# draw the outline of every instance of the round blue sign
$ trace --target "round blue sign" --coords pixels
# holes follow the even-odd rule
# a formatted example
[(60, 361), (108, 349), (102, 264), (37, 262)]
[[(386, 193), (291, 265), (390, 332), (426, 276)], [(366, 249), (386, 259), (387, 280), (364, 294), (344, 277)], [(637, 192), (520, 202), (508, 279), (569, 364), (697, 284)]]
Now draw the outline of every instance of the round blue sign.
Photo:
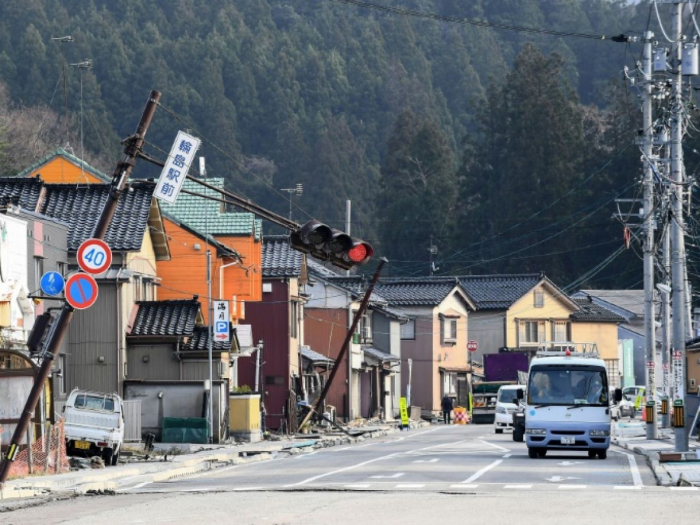
[(64, 279), (61, 274), (55, 271), (51, 271), (44, 274), (41, 279), (40, 284), (41, 289), (46, 295), (53, 296), (59, 295), (63, 291), (65, 283)]

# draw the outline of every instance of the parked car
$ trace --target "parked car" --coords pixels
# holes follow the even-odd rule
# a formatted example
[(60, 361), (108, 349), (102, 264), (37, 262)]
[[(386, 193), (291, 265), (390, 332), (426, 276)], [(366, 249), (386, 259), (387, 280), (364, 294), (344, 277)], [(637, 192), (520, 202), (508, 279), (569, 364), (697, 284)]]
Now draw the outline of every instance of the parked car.
[(513, 429), (513, 414), (518, 407), (517, 391), (521, 388), (524, 392), (527, 388), (522, 385), (503, 385), (498, 391), (496, 403), (496, 411), (494, 425), (495, 429), (495, 433), (500, 434), (506, 429)]
[(66, 442), (68, 454), (88, 457), (101, 456), (107, 466), (117, 464), (123, 441), (124, 433), (123, 405), (120, 397), (115, 393), (106, 393), (74, 389), (69, 396), (64, 409)]

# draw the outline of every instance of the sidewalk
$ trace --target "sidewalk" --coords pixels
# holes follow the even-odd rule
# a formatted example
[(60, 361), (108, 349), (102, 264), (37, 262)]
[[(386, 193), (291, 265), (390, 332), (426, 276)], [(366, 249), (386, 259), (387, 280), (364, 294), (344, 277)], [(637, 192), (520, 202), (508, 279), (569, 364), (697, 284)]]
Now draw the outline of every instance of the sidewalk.
[[(297, 436), (297, 438), (236, 445), (203, 445), (157, 444), (159, 450), (178, 449), (181, 455), (171, 455), (153, 458), (148, 461), (136, 461), (102, 469), (79, 470), (57, 475), (25, 478), (8, 481), (0, 492), (0, 512), (6, 504), (29, 498), (44, 498), (58, 495), (69, 496), (91, 492), (116, 491), (125, 486), (140, 483), (165, 481), (229, 465), (242, 464), (268, 460), (281, 454), (296, 455), (327, 447), (349, 444), (382, 437), (399, 431), (391, 425), (375, 425), (356, 429), (361, 435), (350, 437), (341, 433), (330, 433), (322, 435)], [(429, 424), (421, 422), (412, 422), (411, 428), (420, 428)]]
[(684, 454), (686, 461), (660, 461), (660, 454), (675, 452), (673, 429), (659, 429), (659, 440), (646, 440), (646, 423), (633, 420), (629, 422), (619, 422), (615, 427), (615, 434), (611, 439), (612, 443), (645, 457), (659, 484), (664, 486), (691, 485), (700, 485), (700, 442), (691, 437), (689, 445), (690, 452)]

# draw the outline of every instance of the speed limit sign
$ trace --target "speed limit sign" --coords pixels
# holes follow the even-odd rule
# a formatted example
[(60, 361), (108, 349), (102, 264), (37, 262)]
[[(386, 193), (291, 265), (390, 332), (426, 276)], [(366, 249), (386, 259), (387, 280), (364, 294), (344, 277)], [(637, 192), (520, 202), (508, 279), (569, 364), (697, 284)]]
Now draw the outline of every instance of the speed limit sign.
[(99, 239), (88, 239), (82, 243), (77, 252), (77, 260), (78, 264), (83, 271), (92, 274), (100, 274), (107, 270), (111, 265), (112, 261), (112, 253), (110, 247), (103, 241)]

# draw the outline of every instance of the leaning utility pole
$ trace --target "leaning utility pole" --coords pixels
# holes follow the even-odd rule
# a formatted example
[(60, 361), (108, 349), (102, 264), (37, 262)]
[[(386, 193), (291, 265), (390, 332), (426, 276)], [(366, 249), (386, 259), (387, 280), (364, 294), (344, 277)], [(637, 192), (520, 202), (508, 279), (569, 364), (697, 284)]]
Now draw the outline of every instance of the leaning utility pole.
[(672, 73), (671, 122), (671, 178), (673, 182), (672, 195), (672, 220), (671, 224), (672, 262), (672, 312), (673, 342), (674, 414), (673, 421), (676, 452), (688, 451), (688, 438), (685, 426), (684, 398), (686, 381), (685, 374), (685, 343), (686, 339), (685, 324), (685, 265), (683, 202), (683, 154), (682, 145), (683, 131), (682, 66), (682, 3), (676, 0), (673, 4), (673, 26), (672, 41), (676, 44), (672, 56)]
[[(17, 457), (20, 442), (27, 431), (32, 415), (41, 396), (52, 367), (55, 356), (68, 329), (74, 310), (68, 303), (64, 302), (53, 329), (42, 354), (43, 359), (34, 379), (34, 383), (10, 442), (5, 460), (0, 467), (0, 490), (9, 476), (10, 467)], [(120, 195), (124, 191), (131, 172), (144, 143), (144, 139), (161, 95), (158, 91), (151, 91), (149, 98), (135, 134), (125, 140), (125, 157), (118, 164), (114, 172), (107, 200), (95, 227), (93, 234), (93, 238), (104, 239), (106, 232), (117, 207)]]
[(643, 247), (644, 289), (644, 302), (645, 310), (644, 323), (646, 368), (646, 439), (657, 439), (658, 435), (655, 401), (656, 385), (655, 381), (656, 359), (654, 292), (654, 188), (652, 158), (653, 135), (652, 98), (652, 51), (654, 34), (648, 30), (644, 35), (643, 46), (643, 65), (644, 84), (642, 93), (643, 101), (643, 132), (644, 174), (643, 178), (644, 226), (645, 235)]

